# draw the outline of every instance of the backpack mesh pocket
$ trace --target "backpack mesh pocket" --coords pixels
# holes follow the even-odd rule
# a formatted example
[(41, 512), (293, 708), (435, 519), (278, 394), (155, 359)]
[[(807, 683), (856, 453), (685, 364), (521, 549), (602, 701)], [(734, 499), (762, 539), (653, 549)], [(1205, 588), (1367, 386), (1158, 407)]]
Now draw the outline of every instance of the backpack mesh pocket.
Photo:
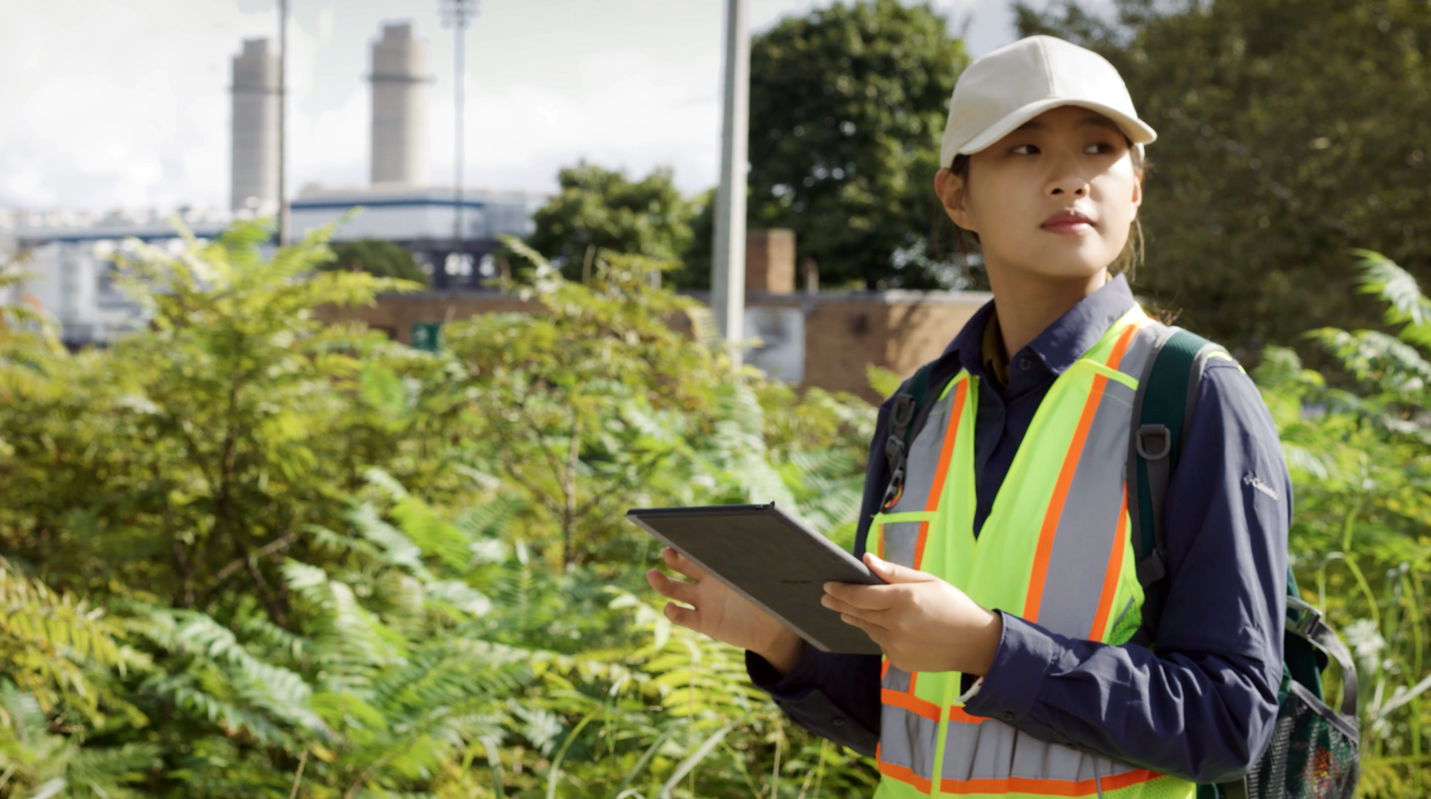
[(1247, 796), (1251, 799), (1349, 799), (1353, 796), (1359, 773), (1358, 754), (1358, 731), (1353, 721), (1333, 711), (1300, 684), (1292, 682), (1288, 696), (1280, 706), (1272, 739), (1262, 757), (1247, 775)]

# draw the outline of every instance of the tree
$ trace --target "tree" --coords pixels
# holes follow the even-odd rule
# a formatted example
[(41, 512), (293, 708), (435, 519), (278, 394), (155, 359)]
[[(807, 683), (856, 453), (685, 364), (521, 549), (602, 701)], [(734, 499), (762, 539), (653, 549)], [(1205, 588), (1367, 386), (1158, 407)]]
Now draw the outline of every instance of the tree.
[(1148, 151), (1152, 164), (1142, 216), (1147, 238), (1147, 265), (1137, 272), (1135, 288), (1164, 308), (1181, 312), (1181, 322), (1246, 353), (1257, 353), (1264, 342), (1291, 344), (1308, 326), (1326, 324), (1355, 328), (1378, 324), (1376, 305), (1358, 295), (1343, 264), (1349, 247), (1378, 249), (1424, 280), (1431, 268), (1431, 218), (1425, 213), (1431, 185), (1431, 61), (1423, 56), (1431, 33), (1431, 7), (1420, 0), (1382, 0), (1350, 3), (1339, 0), (1118, 0), (1116, 18), (1105, 21), (1069, 3), (1041, 13), (1022, 5), (1017, 12), (1021, 33), (1049, 32), (1089, 46), (1107, 56), (1122, 72), (1142, 116), (1161, 134)]
[(816, 259), (824, 284), (862, 282), (871, 287), (927, 288), (953, 284), (956, 274), (948, 260), (951, 227), (932, 190), (948, 99), (967, 58), (963, 43), (949, 35), (947, 21), (926, 4), (906, 7), (895, 0), (874, 0), (816, 10), (807, 16), (787, 18), (751, 42), (749, 222), (754, 226), (793, 228), (801, 255)]
[[(1306, 369), (1291, 349), (1268, 348), (1256, 373), (1286, 452), (1296, 504), (1290, 536), (1293, 563), (1303, 595), (1324, 610), (1357, 657), (1362, 724), (1358, 797), (1424, 796), (1431, 785), (1431, 756), (1426, 755), (1430, 728), (1431, 642), (1426, 630), (1431, 592), (1431, 447), (1430, 415), (1431, 302), (1408, 272), (1379, 254), (1361, 250), (1359, 292), (1379, 298), (1389, 331), (1328, 328), (1313, 331), (1308, 338), (1334, 362), (1343, 388), (1333, 388), (1322, 374)], [(1337, 681), (1324, 680), (1335, 706)]]
[(532, 248), (561, 266), (562, 273), (571, 280), (590, 279), (593, 256), (600, 250), (645, 257), (668, 263), (677, 261), (690, 244), (692, 209), (674, 186), (670, 169), (659, 168), (641, 180), (633, 183), (622, 170), (610, 170), (582, 161), (577, 165), (559, 170), (560, 193), (534, 214), (535, 230), (526, 241)]
[(411, 251), (389, 241), (369, 238), (365, 238), (351, 242), (334, 243), (330, 246), (336, 256), (334, 260), (319, 267), (325, 270), (363, 271), (375, 276), (400, 279), (428, 285), (429, 277)]

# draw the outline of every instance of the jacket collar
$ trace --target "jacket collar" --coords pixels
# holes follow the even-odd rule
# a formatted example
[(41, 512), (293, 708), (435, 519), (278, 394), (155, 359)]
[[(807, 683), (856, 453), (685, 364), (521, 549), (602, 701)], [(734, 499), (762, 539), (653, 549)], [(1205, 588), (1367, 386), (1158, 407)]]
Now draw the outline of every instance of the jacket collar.
[[(1135, 305), (1135, 300), (1124, 276), (1120, 274), (1113, 277), (1101, 287), (1081, 300), (1010, 359), (1011, 364), (1021, 364), (1021, 359), (1031, 358), (1047, 372), (1055, 376), (1061, 374), (1096, 345), (1111, 325)], [(994, 313), (997, 300), (992, 300), (977, 310), (945, 351), (946, 355), (956, 353), (963, 368), (975, 375), (986, 378), (982, 355), (983, 331)]]

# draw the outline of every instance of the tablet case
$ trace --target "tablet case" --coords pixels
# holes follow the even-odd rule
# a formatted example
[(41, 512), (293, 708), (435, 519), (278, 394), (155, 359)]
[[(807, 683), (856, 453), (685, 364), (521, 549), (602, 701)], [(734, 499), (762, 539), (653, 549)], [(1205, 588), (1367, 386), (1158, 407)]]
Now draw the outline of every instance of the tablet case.
[(840, 620), (839, 614), (819, 604), (826, 581), (883, 584), (861, 561), (772, 504), (757, 505), (730, 505), (634, 509), (627, 511), (627, 517), (778, 620), (817, 648), (830, 652), (856, 654), (880, 654), (880, 649), (863, 631)]

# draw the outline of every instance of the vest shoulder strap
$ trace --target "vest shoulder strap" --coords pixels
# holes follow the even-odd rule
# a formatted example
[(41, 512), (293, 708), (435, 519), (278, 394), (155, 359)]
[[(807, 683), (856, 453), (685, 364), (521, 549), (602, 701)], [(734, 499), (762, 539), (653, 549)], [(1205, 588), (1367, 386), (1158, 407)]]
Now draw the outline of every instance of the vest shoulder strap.
[(920, 433), (944, 388), (960, 371), (957, 360), (946, 355), (923, 365), (898, 391), (892, 401), (888, 434), (885, 445), (885, 454), (889, 469), (889, 482), (880, 504), (880, 508), (888, 508), (896, 501), (904, 485), (906, 463), (910, 446)]

